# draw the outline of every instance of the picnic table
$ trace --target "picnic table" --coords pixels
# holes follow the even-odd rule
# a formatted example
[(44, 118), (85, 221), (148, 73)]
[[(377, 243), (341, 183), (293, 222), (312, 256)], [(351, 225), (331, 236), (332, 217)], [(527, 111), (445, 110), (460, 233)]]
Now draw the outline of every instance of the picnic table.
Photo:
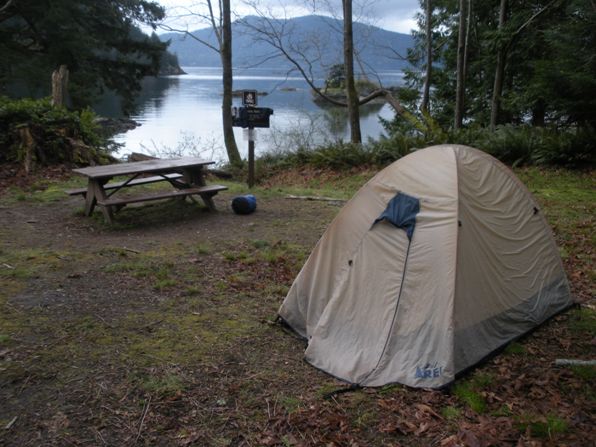
[[(79, 194), (85, 197), (85, 215), (90, 216), (96, 205), (100, 207), (106, 220), (111, 224), (114, 219), (114, 213), (129, 203), (141, 202), (176, 197), (185, 197), (198, 194), (209, 209), (216, 210), (212, 197), (228, 187), (220, 185), (207, 185), (204, 178), (204, 167), (215, 162), (193, 157), (184, 157), (175, 159), (160, 159), (96, 166), (74, 169), (73, 172), (88, 177), (88, 183), (87, 188), (80, 188), (65, 191), (71, 195)], [(153, 183), (163, 181), (170, 183), (174, 190), (131, 197), (112, 197), (118, 192), (125, 188)], [(110, 182), (115, 176), (123, 176), (128, 177), (125, 181)]]

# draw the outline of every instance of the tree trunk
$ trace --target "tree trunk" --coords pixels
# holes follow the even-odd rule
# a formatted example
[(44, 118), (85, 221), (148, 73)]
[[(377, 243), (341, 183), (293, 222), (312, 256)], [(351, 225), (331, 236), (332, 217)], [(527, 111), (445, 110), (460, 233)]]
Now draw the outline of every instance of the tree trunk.
[(234, 135), (232, 123), (232, 96), (233, 84), (232, 61), (232, 40), (231, 19), (230, 0), (221, 0), (223, 21), (222, 32), (222, 41), (220, 51), (220, 55), (222, 64), (223, 84), (222, 115), (224, 139), (229, 162), (233, 165), (237, 165), (241, 164), (241, 159)]
[(459, 22), (458, 35), (457, 58), (456, 89), (456, 98), (454, 120), (454, 128), (458, 129), (462, 127), (464, 107), (465, 80), (464, 65), (465, 58), (466, 38), (466, 0), (459, 0)]
[(344, 25), (343, 31), (344, 55), (344, 61), (346, 81), (346, 92), (349, 118), (351, 135), (351, 142), (357, 144), (361, 143), (361, 135), (359, 109), (359, 101), (358, 94), (355, 87), (354, 70), (353, 32), (352, 27), (352, 0), (342, 0)]
[[(492, 98), (491, 105), (490, 129), (494, 130), (499, 121), (500, 109), (502, 94), (505, 67), (506, 53), (506, 48), (505, 44), (501, 44), (498, 49)], [(505, 24), (507, 11), (507, 0), (501, 0), (500, 4), (498, 28), (501, 32)]]
[(430, 100), (430, 91), (432, 68), (432, 15), (433, 11), (432, 0), (425, 0), (425, 16), (426, 24), (425, 22), (426, 40), (426, 64), (425, 77), (423, 89), (423, 94), (421, 106), (421, 110), (426, 113), (430, 112), (429, 106)]
[(52, 104), (58, 106), (65, 106), (67, 97), (68, 89), (68, 83), (69, 73), (68, 69), (66, 65), (59, 65), (61, 66), (52, 73)]
[(464, 50), (463, 72), (464, 76), (464, 84), (465, 86), (468, 69), (469, 43), (471, 22), (472, 4), (472, 0), (467, 0), (467, 11), (466, 30)]
[(532, 125), (538, 127), (545, 127), (546, 107), (544, 100), (537, 101), (532, 110)]

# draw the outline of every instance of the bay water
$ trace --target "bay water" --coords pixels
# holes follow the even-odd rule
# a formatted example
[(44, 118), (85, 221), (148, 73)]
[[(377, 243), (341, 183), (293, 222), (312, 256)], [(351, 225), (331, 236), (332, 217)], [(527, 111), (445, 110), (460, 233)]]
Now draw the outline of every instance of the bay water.
[[(222, 86), (221, 67), (183, 67), (186, 75), (158, 77), (146, 80), (131, 118), (141, 124), (136, 128), (117, 135), (113, 139), (122, 146), (115, 156), (124, 157), (132, 152), (141, 152), (161, 157), (188, 156), (197, 156), (214, 160), (220, 163), (227, 161), (223, 140), (221, 117)], [(234, 90), (256, 90), (267, 95), (258, 95), (258, 106), (272, 108), (271, 129), (256, 129), (255, 149), (257, 156), (265, 152), (283, 151), (298, 145), (310, 147), (329, 141), (349, 141), (349, 131), (347, 113), (345, 108), (330, 106), (320, 101), (314, 101), (310, 88), (304, 79), (295, 74), (288, 74), (284, 71), (267, 68), (248, 68), (234, 70)], [(363, 138), (378, 138), (384, 131), (378, 117), (391, 119), (394, 113), (390, 107), (381, 102), (361, 107), (361, 122)], [(384, 86), (402, 85), (403, 77), (400, 71), (389, 71), (376, 74)], [(242, 128), (235, 128), (236, 140), (242, 157), (246, 159), (248, 142)], [(118, 116), (113, 102), (105, 102), (99, 105), (99, 113), (109, 116)], [(234, 97), (234, 106), (241, 106), (241, 97)], [(324, 85), (323, 77), (317, 80), (317, 85)]]

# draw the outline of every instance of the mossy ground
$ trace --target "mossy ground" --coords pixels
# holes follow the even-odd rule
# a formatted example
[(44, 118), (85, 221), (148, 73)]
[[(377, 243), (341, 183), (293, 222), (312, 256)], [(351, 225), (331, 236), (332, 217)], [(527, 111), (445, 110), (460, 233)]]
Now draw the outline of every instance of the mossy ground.
[(247, 216), (234, 216), (228, 205), (232, 196), (246, 191), (241, 184), (230, 184), (232, 191), (215, 197), (219, 211), (214, 214), (195, 204), (177, 201), (124, 209), (114, 226), (105, 225), (99, 212), (92, 219), (80, 215), (81, 200), (55, 194), (77, 180), (5, 192), (0, 199), (0, 445), (194, 445), (201, 446), (262, 445), (455, 445), (462, 440), (536, 442), (572, 444), (595, 438), (593, 368), (553, 368), (554, 358), (594, 358), (594, 220), (596, 201), (593, 176), (569, 172), (529, 169), (516, 172), (535, 194), (555, 231), (574, 293), (585, 305), (559, 316), (462, 379), (449, 391), (425, 391), (393, 386), (328, 396), (343, 384), (301, 361), (305, 344), (274, 323), (276, 312), (297, 272), (339, 207), (331, 203), (287, 200), (285, 194), (332, 196), (346, 200), (373, 174), (371, 170), (343, 174), (308, 170), (288, 172), (254, 191), (259, 200), (257, 213)]

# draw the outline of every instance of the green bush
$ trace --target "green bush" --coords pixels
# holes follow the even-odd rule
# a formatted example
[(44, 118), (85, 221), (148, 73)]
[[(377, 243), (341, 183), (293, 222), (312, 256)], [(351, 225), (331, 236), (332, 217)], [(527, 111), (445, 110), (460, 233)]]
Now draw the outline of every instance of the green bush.
[(452, 133), (449, 138), (453, 142), (461, 142), (485, 151), (507, 164), (512, 165), (556, 165), (570, 167), (578, 167), (594, 164), (596, 130), (587, 128), (568, 130), (564, 131), (550, 128), (506, 125), (499, 127), (493, 132), (486, 128), (466, 130)]
[(36, 163), (46, 165), (65, 162), (79, 164), (87, 164), (91, 162), (100, 163), (109, 156), (108, 139), (101, 134), (96, 123), (96, 114), (88, 109), (79, 112), (70, 111), (63, 107), (52, 105), (49, 98), (36, 100), (30, 99), (11, 100), (5, 97), (0, 97), (0, 162), (14, 161), (19, 162), (23, 161), (25, 157), (25, 149), (28, 145), (24, 133), (30, 136), (34, 151), (33, 156)]

